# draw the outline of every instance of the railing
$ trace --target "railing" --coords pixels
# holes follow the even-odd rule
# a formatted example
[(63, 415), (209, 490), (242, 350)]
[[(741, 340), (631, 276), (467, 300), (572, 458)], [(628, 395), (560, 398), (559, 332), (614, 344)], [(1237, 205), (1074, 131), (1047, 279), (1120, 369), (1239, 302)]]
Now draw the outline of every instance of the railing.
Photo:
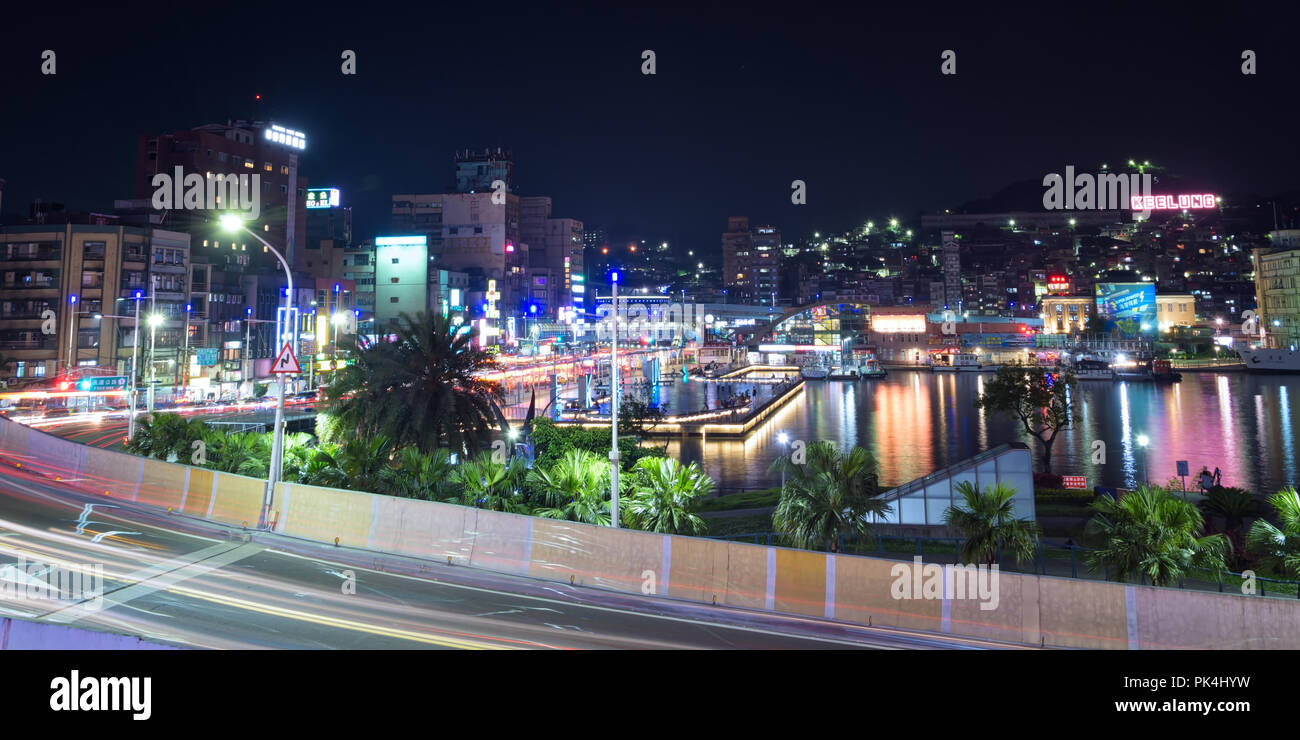
[[(955, 565), (961, 564), (959, 554), (963, 540), (959, 538), (904, 537), (877, 535), (870, 538), (870, 543), (858, 542), (856, 537), (839, 538), (840, 553), (888, 558), (939, 556)], [(1177, 588), (1190, 590), (1228, 592), (1235, 590), (1247, 595), (1270, 596), (1277, 598), (1300, 598), (1300, 581), (1271, 578), (1228, 571), (1219, 572), (1195, 567), (1189, 571), (1190, 575), (1180, 579)], [(1029, 569), (1025, 571), (1016, 561), (1004, 562), (1003, 552), (995, 556), (1001, 570), (1037, 575), (1111, 581), (1109, 569), (1103, 569), (1101, 576), (1087, 568), (1082, 558), (1091, 549), (1075, 545), (1046, 545), (1039, 543)], [(757, 532), (716, 536), (710, 538), (772, 546), (793, 547), (782, 534), (774, 532)], [(1258, 594), (1245, 594), (1241, 587), (1248, 582), (1258, 587)]]
[(883, 492), (880, 497), (891, 499), (897, 498), (916, 490), (924, 488), (931, 483), (950, 478), (957, 474), (974, 468), (985, 461), (993, 459), (1012, 450), (1019, 449), (1028, 450), (1028, 446), (1022, 443), (1004, 443), (947, 467)]
[(1209, 358), (1205, 359), (1183, 360), (1171, 360), (1171, 368), (1178, 369), (1217, 368), (1240, 368), (1244, 367), (1244, 363), (1238, 358)]

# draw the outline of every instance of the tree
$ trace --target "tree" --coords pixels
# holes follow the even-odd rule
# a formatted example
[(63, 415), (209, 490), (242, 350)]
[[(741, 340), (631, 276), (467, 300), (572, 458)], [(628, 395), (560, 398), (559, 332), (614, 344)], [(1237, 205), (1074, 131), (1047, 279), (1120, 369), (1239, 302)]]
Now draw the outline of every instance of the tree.
[(303, 482), (313, 485), (361, 491), (382, 492), (388, 486), (392, 472), (393, 441), (382, 434), (368, 438), (354, 437), (335, 448), (322, 447), (317, 450), (311, 461), (302, 471)]
[(156, 413), (149, 417), (144, 417), (137, 422), (136, 434), (124, 445), (127, 452), (152, 457), (166, 461), (175, 460), (185, 464), (189, 464), (194, 441), (203, 441), (207, 443), (215, 430), (210, 429), (205, 423), (197, 419), (187, 419), (175, 413)]
[(534, 515), (549, 518), (583, 522), (605, 526), (610, 525), (609, 476), (609, 462), (596, 454), (583, 450), (569, 450), (557, 463), (545, 468), (536, 465), (529, 475), (529, 479), (542, 495), (541, 505), (533, 510)]
[(441, 449), (426, 454), (413, 447), (405, 447), (398, 453), (395, 467), (384, 493), (401, 497), (438, 501), (458, 496), (459, 490), (454, 475), (455, 468), (450, 461), (449, 450)]
[(951, 506), (944, 513), (945, 524), (961, 532), (964, 538), (959, 553), (963, 562), (972, 564), (982, 562), (993, 565), (1000, 551), (1006, 551), (1014, 555), (1018, 562), (1033, 558), (1038, 539), (1038, 526), (1033, 521), (1014, 517), (1013, 498), (1017, 490), (1004, 483), (998, 482), (982, 491), (972, 483), (964, 481), (957, 484), (955, 489), (962, 497), (964, 506)]
[(495, 461), (493, 452), (484, 452), (457, 465), (454, 475), (460, 491), (458, 495), (445, 497), (443, 501), (490, 510), (525, 514), (529, 513), (529, 507), (519, 491), (526, 472), (522, 458), (515, 457), (506, 462)]
[(1231, 546), (1230, 556), (1235, 560), (1246, 551), (1243, 528), (1246, 518), (1257, 515), (1259, 507), (1256, 501), (1249, 492), (1238, 488), (1215, 486), (1208, 491), (1206, 499), (1198, 504), (1207, 517), (1218, 516), (1224, 521), (1222, 531), (1228, 539)]
[(327, 412), (338, 417), (340, 425), (358, 436), (387, 435), (397, 447), (412, 445), (427, 453), (444, 446), (462, 454), (482, 448), (490, 441), (494, 429), (506, 426), (498, 402), (504, 397), (499, 385), (479, 378), (479, 373), (497, 367), (493, 356), (473, 347), (473, 332), (463, 332), (437, 313), (420, 312), (414, 318), (404, 313), (395, 328), (396, 340), (354, 344), (351, 349), (357, 361), (344, 369), (325, 392)]
[(620, 507), (621, 518), (632, 528), (662, 533), (700, 535), (707, 529), (704, 520), (692, 511), (699, 500), (713, 491), (715, 483), (695, 462), (683, 467), (676, 459), (664, 457), (647, 457), (638, 461), (635, 470), (636, 475), (634, 493)]
[(774, 527), (799, 547), (808, 548), (824, 543), (829, 552), (839, 552), (839, 539), (846, 534), (870, 535), (870, 516), (884, 516), (893, 509), (880, 498), (876, 462), (869, 452), (857, 446), (844, 455), (831, 441), (818, 441), (805, 448), (806, 464), (795, 464), (790, 456), (779, 457), (772, 467), (786, 473), (786, 481), (773, 517)]
[(1260, 555), (1260, 564), (1300, 578), (1300, 496), (1294, 487), (1286, 487), (1271, 495), (1268, 500), (1279, 520), (1280, 528), (1263, 518), (1255, 520), (1247, 535), (1246, 545), (1249, 550)]
[[(533, 421), (532, 440), (535, 454), (534, 465), (547, 469), (557, 462), (570, 450), (586, 450), (607, 460), (611, 444), (611, 435), (609, 427), (587, 428), (575, 425), (558, 425), (550, 419), (538, 418)], [(663, 452), (657, 449), (642, 447), (636, 438), (620, 434), (618, 442), (621, 470), (631, 471), (636, 462), (646, 456), (663, 456)]]
[(641, 435), (657, 426), (665, 418), (662, 410), (636, 398), (625, 395), (619, 403), (619, 413), (618, 426), (620, 435), (637, 436)]
[(1145, 579), (1155, 586), (1176, 585), (1190, 569), (1197, 567), (1220, 571), (1224, 570), (1228, 543), (1223, 535), (1203, 535), (1204, 521), (1200, 509), (1161, 487), (1143, 485), (1123, 495), (1118, 501), (1106, 495), (1091, 505), (1094, 515), (1084, 530), (1096, 547), (1084, 554), (1085, 561), (1094, 572), (1104, 570), (1115, 580)]
[(1019, 419), (1026, 433), (1038, 440), (1042, 447), (1043, 473), (1051, 473), (1051, 460), (1052, 446), (1060, 432), (1070, 427), (1080, 416), (1072, 401), (1072, 392), (1077, 384), (1074, 373), (1068, 372), (1057, 375), (1044, 368), (1025, 365), (1010, 365), (999, 368), (994, 379), (985, 384), (984, 392), (976, 399), (975, 407), (1009, 415)]

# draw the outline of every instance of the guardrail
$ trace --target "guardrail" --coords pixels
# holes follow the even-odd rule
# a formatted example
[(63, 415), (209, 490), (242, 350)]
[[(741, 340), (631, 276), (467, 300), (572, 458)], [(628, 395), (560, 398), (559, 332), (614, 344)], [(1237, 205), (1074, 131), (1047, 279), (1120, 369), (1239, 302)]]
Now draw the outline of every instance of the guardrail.
[[(941, 556), (955, 565), (961, 564), (958, 555), (963, 540), (959, 538), (906, 537), (880, 534), (871, 537), (872, 543), (861, 542), (855, 537), (841, 537), (838, 544), (842, 553), (890, 558), (905, 554), (909, 557)], [(1087, 569), (1081, 557), (1092, 549), (1075, 545), (1039, 544), (1029, 570), (1025, 570), (1014, 560), (1006, 561), (1000, 551), (996, 558), (1002, 571), (1111, 582), (1109, 568), (1098, 574)], [(1227, 593), (1226, 584), (1238, 586), (1243, 582), (1253, 582), (1259, 587), (1258, 594), (1242, 594), (1252, 596), (1300, 599), (1300, 581), (1272, 578), (1229, 571), (1218, 572), (1202, 568), (1195, 568), (1190, 571), (1194, 576), (1182, 578), (1176, 588)], [(786, 540), (782, 534), (768, 531), (715, 536), (710, 539), (766, 544), (770, 546), (783, 546)]]
[[(1300, 648), (1300, 599), (1244, 599), (1234, 595), (1009, 572), (998, 575), (996, 603), (940, 593), (901, 596), (895, 587), (907, 565), (896, 560), (603, 527), (434, 502), (279, 482), (274, 491), (271, 520), (276, 533), (350, 549), (362, 563), (383, 564), (366, 553), (387, 553), (626, 593), (831, 619), (872, 626), (919, 630), (1042, 646), (1117, 649), (1170, 648)], [(137, 507), (236, 526), (256, 526), (263, 501), (265, 481), (84, 446), (0, 418), (0, 465), (44, 476), (51, 485), (119, 504), (125, 512)]]

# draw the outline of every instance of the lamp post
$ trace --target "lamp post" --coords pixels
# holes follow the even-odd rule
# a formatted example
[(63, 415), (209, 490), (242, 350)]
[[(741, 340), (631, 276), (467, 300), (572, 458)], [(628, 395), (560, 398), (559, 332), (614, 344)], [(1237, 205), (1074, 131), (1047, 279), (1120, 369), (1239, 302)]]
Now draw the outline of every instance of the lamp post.
[(190, 315), (192, 311), (192, 304), (188, 302), (185, 306), (186, 315), (185, 318), (184, 343), (184, 347), (182, 355), (182, 366), (180, 369), (180, 373), (182, 396), (186, 396), (188, 389), (188, 372), (189, 366), (188, 339), (190, 323)]
[[(259, 528), (264, 528), (268, 525), (270, 507), (272, 502), (275, 484), (279, 480), (283, 453), (284, 415), (286, 379), (282, 375), (279, 381), (278, 396), (274, 424), (273, 444), (263, 505), (259, 521)], [(296, 333), (296, 327), (292, 319), (291, 305), (293, 292), (293, 282), (290, 267), (282, 254), (255, 232), (245, 226), (241, 218), (234, 214), (226, 214), (221, 217), (221, 226), (228, 231), (242, 231), (252, 236), (270, 251), (280, 263), (285, 272), (287, 287), (284, 294), (285, 304), (285, 319), (290, 323), (290, 334), (287, 345), (292, 347)]]
[(147, 321), (151, 331), (150, 350), (150, 378), (147, 396), (147, 414), (152, 415), (154, 411), (155, 397), (156, 371), (156, 328), (162, 321), (162, 316), (156, 312), (151, 313)]
[[(128, 440), (134, 436), (138, 379), (137, 374), (137, 366), (139, 331), (139, 309), (142, 298), (142, 291), (135, 291), (133, 299), (135, 303), (132, 356), (130, 376), (128, 424)], [(119, 319), (133, 318), (128, 316), (112, 314), (95, 314), (96, 319), (108, 318)]]
[(75, 351), (76, 326), (75, 325), (77, 313), (75, 308), (78, 298), (75, 294), (69, 295), (69, 311), (70, 315), (69, 322), (68, 355), (65, 374), (70, 377), (75, 363), (74, 355)]
[(619, 527), (618, 507), (620, 458), (619, 454), (617, 425), (618, 421), (618, 366), (617, 351), (618, 329), (618, 284), (619, 274), (614, 270), (611, 275), (613, 309), (612, 314), (611, 367), (611, 449), (609, 455), (611, 466), (611, 526), (615, 528)]

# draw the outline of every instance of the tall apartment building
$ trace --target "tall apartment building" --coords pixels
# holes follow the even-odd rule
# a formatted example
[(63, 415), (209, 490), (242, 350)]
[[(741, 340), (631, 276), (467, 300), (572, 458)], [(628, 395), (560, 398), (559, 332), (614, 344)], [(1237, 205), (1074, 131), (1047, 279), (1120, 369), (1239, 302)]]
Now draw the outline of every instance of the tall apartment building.
[(551, 197), (540, 196), (521, 198), (521, 232), (529, 253), (529, 303), (537, 306), (537, 315), (556, 316), (559, 309), (583, 303), (583, 280), (573, 281), (573, 275), (584, 275), (584, 235), (582, 222), (573, 219), (551, 218), (552, 204)]
[(1260, 326), (1272, 339), (1274, 346), (1285, 348), (1300, 345), (1300, 249), (1291, 248), (1269, 250), (1256, 249), (1253, 254), (1257, 302), (1256, 312), (1259, 318)]
[[(306, 179), (298, 169), (299, 153), (306, 145), (299, 136), (286, 136), (284, 128), (270, 122), (232, 120), (227, 122), (202, 125), (191, 130), (139, 136), (134, 189), (136, 200), (148, 202), (155, 192), (153, 177), (159, 174), (174, 175), (177, 166), (186, 174), (258, 175), (260, 184), (260, 215), (252, 228), (259, 229), (262, 236), (289, 259), (296, 270), (305, 264), (304, 244), (307, 238)], [(212, 211), (175, 209), (166, 213), (160, 224), (164, 228), (191, 233), (195, 239), (227, 240), (231, 237), (221, 231)], [(277, 266), (276, 260), (259, 248), (252, 253), (254, 267)]]
[[(189, 234), (116, 225), (64, 223), (0, 227), (0, 351), (6, 359), (5, 376), (21, 379), (52, 377), (83, 367), (97, 367), (116, 375), (128, 373), (136, 330), (134, 314), (137, 291), (142, 295), (139, 371), (146, 379), (151, 365), (161, 383), (178, 382), (187, 316), (186, 305), (191, 303)], [(150, 331), (144, 331), (151, 313), (161, 317)], [(150, 335), (155, 352), (149, 356)]]
[(530, 261), (527, 244), (523, 238), (521, 216), (521, 199), (516, 195), (508, 193), (503, 204), (494, 204), (492, 192), (447, 194), (443, 196), (442, 217), (442, 250), (439, 268), (469, 273), (472, 291), (486, 291), (488, 280), (495, 280), (500, 299), (501, 310), (508, 314), (519, 314), (529, 297), (528, 272)]
[(722, 236), (723, 268), (723, 283), (731, 300), (737, 303), (772, 304), (777, 290), (781, 255), (779, 230), (771, 226), (759, 226), (751, 231), (747, 217), (729, 217), (728, 230)]

